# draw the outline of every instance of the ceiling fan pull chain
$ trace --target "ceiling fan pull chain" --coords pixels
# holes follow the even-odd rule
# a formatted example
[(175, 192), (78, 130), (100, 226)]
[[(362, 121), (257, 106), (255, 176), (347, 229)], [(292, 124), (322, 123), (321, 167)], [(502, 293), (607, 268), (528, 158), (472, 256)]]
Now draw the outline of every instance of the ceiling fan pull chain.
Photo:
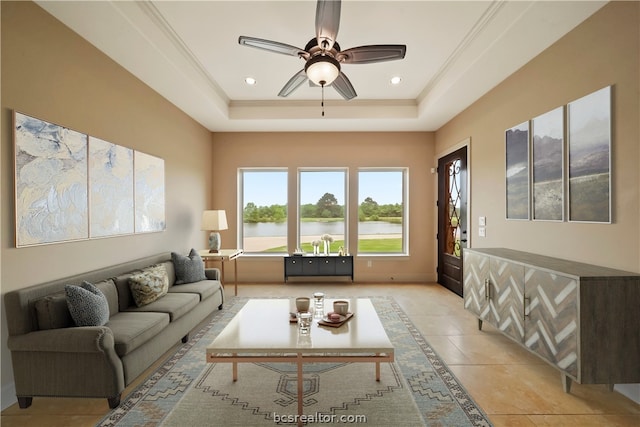
[(322, 117), (326, 116), (325, 115), (324, 108), (324, 86), (325, 88), (324, 82), (321, 82), (322, 98), (321, 102), (322, 112)]

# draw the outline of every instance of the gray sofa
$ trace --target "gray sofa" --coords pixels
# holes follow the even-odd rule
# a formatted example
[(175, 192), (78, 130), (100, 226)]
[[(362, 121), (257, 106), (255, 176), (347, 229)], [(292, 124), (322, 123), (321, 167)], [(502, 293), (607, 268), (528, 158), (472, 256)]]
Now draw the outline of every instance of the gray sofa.
[[(217, 309), (222, 309), (225, 294), (220, 282), (218, 269), (205, 269), (206, 280), (183, 284), (176, 284), (175, 268), (170, 254), (157, 255), (67, 278), (8, 292), (5, 296), (5, 310), (9, 335), (8, 346), (11, 351), (16, 393), (21, 409), (30, 406), (34, 396), (67, 397), (106, 397), (111, 408), (118, 407), (123, 389), (180, 340), (187, 342), (189, 332)], [(65, 284), (79, 284), (84, 281), (92, 282), (107, 298), (109, 309), (109, 319), (107, 325), (77, 327), (71, 317), (65, 298)], [(168, 292), (152, 303), (139, 307), (133, 302), (128, 279), (142, 268), (162, 263), (166, 268), (169, 284)]]

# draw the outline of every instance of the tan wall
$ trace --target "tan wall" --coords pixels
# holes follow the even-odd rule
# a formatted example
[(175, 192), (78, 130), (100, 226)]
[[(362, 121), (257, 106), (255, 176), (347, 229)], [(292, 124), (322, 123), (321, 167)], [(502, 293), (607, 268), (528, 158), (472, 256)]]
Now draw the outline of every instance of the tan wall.
[[(226, 208), (231, 228), (223, 233), (223, 242), (235, 242), (237, 210), (236, 180), (238, 167), (285, 166), (290, 170), (294, 201), (296, 167), (329, 166), (349, 167), (351, 196), (355, 201), (357, 185), (355, 172), (359, 166), (405, 166), (410, 168), (410, 257), (373, 259), (372, 268), (364, 260), (356, 262), (356, 279), (363, 281), (389, 280), (392, 271), (396, 280), (424, 281), (435, 278), (435, 176), (430, 173), (439, 155), (471, 136), (472, 232), (477, 234), (477, 216), (487, 215), (487, 238), (473, 237), (473, 246), (506, 246), (640, 272), (639, 142), (639, 5), (636, 1), (610, 4), (435, 133), (215, 133), (210, 147), (211, 134), (32, 3), (2, 3), (2, 87), (0, 172), (1, 180), (1, 292), (162, 251), (179, 250), (206, 245), (206, 236), (199, 229), (199, 217), (204, 208)], [(166, 159), (167, 232), (17, 249), (14, 248), (13, 149), (11, 134), (11, 113), (13, 109)], [(614, 128), (613, 161), (614, 225), (504, 221), (504, 130), (609, 84), (614, 84)], [(239, 281), (282, 282), (282, 260), (245, 259), (239, 261)], [(6, 327), (2, 321), (2, 388), (12, 381), (9, 355), (6, 349)]]
[[(411, 133), (214, 133), (214, 146), (213, 177), (215, 186), (213, 203), (216, 209), (226, 209), (229, 222), (229, 229), (221, 234), (225, 247), (235, 241), (237, 233), (238, 200), (236, 185), (239, 167), (287, 167), (289, 171), (289, 218), (296, 218), (297, 182), (297, 169), (301, 167), (345, 167), (349, 169), (349, 197), (351, 206), (357, 206), (357, 172), (359, 167), (393, 166), (409, 168), (409, 226), (412, 231), (409, 242), (410, 257), (361, 257), (355, 260), (355, 280), (359, 282), (384, 281), (420, 281), (435, 280), (435, 229), (432, 206), (435, 199), (433, 183), (436, 178), (427, 165), (434, 156), (433, 133)], [(238, 279), (242, 282), (283, 282), (283, 261), (281, 257), (273, 258), (242, 257), (238, 262)], [(350, 252), (354, 253), (357, 239), (357, 214), (351, 214), (349, 228)], [(289, 221), (289, 250), (295, 250), (295, 221)], [(371, 267), (367, 267), (367, 260), (373, 261)]]
[[(640, 191), (638, 166), (640, 162), (639, 100), (640, 2), (615, 2), (609, 4), (437, 131), (437, 153), (465, 138), (471, 137), (471, 195), (473, 245), (477, 247), (506, 247), (633, 271), (640, 272)], [(613, 224), (559, 223), (505, 220), (505, 130), (608, 85), (613, 85), (613, 141), (612, 146)], [(477, 237), (478, 216), (487, 216), (487, 238)]]
[[(211, 133), (181, 112), (167, 101), (33, 3), (27, 2), (2, 2), (2, 27), (1, 172), (2, 209), (1, 272), (2, 295), (10, 290), (161, 252), (182, 251), (206, 244), (206, 235), (200, 229), (200, 212), (207, 208), (211, 197)], [(166, 218), (167, 228), (164, 232), (16, 249), (14, 245), (14, 217), (12, 114), (13, 109), (131, 148), (145, 152), (165, 159), (166, 197)], [(2, 385), (12, 381), (10, 355), (6, 348), (7, 336), (3, 318), (2, 339)]]

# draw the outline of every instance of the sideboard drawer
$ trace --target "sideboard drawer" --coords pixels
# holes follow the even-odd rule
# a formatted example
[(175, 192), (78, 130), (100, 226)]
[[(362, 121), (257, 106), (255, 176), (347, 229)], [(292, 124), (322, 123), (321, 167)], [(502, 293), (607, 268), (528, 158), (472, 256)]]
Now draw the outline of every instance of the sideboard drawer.
[(301, 275), (303, 270), (303, 261), (302, 257), (285, 257), (285, 275)]

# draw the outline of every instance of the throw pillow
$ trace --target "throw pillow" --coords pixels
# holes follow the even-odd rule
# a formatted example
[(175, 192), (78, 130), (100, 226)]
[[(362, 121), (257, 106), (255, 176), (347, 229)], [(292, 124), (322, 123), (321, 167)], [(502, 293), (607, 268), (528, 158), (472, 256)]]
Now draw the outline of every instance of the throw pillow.
[(140, 272), (133, 275), (129, 278), (129, 284), (135, 304), (139, 307), (152, 303), (167, 293), (169, 285), (168, 275), (165, 266), (160, 264), (145, 268)]
[(66, 285), (65, 290), (67, 305), (72, 318), (77, 326), (101, 326), (106, 324), (109, 320), (109, 309), (108, 302), (102, 291), (90, 283), (85, 281), (80, 286)]
[(175, 268), (176, 278), (175, 285), (197, 282), (207, 279), (204, 272), (204, 263), (198, 252), (192, 248), (188, 256), (184, 256), (174, 252), (171, 253), (172, 260)]

